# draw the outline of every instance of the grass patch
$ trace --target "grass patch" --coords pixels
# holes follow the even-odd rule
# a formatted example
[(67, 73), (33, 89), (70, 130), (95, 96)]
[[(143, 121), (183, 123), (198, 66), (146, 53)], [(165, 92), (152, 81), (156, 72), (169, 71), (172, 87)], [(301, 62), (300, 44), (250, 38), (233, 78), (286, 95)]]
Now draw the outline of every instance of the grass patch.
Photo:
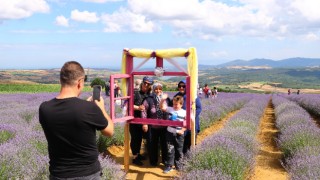
[(186, 168), (187, 171), (196, 170), (208, 170), (218, 168), (216, 169), (221, 169), (224, 175), (225, 174), (229, 175), (233, 178), (231, 179), (240, 180), (244, 179), (245, 175), (246, 169), (248, 166), (247, 162), (236, 154), (236, 153), (230, 151), (226, 149), (217, 147), (217, 148), (212, 149), (205, 152), (202, 152), (196, 156), (192, 159), (188, 160), (189, 164), (187, 170)]
[[(60, 90), (60, 84), (0, 84), (0, 93), (4, 94), (23, 93), (32, 93), (49, 92), (59, 92)], [(83, 90), (83, 91), (87, 92), (88, 91), (92, 91), (91, 87), (89, 86), (85, 86)]]
[(109, 147), (113, 145), (124, 145), (124, 126), (120, 124), (115, 124), (114, 129), (114, 135), (111, 137), (107, 137), (101, 134), (99, 130), (97, 140), (98, 151), (101, 152), (101, 153), (106, 151), (107, 147)]
[(14, 133), (9, 132), (4, 130), (0, 130), (0, 144), (1, 144), (5, 142), (14, 137)]

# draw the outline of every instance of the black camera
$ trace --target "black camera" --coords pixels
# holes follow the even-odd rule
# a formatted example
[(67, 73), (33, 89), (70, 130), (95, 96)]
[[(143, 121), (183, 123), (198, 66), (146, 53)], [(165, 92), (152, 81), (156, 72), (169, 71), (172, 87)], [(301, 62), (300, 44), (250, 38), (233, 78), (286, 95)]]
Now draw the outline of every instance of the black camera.
[(96, 100), (100, 101), (101, 89), (102, 89), (101, 85), (94, 85), (93, 88), (93, 101)]

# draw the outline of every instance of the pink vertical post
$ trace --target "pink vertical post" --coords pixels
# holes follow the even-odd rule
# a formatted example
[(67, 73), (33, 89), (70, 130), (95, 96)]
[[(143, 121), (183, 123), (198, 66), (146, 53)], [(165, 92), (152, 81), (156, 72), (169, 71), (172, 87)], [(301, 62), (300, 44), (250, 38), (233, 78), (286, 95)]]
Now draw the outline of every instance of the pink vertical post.
[(156, 58), (156, 67), (160, 67), (163, 68), (163, 58), (157, 57)]
[(134, 76), (132, 75), (133, 65), (133, 58), (132, 56), (128, 54), (126, 58), (126, 74), (129, 74), (131, 76), (128, 88), (128, 92), (129, 92), (131, 99), (130, 97), (128, 107), (129, 111), (128, 111), (129, 116), (133, 116), (133, 112), (134, 110), (133, 106), (134, 106), (133, 102), (134, 96), (133, 98), (134, 94)]

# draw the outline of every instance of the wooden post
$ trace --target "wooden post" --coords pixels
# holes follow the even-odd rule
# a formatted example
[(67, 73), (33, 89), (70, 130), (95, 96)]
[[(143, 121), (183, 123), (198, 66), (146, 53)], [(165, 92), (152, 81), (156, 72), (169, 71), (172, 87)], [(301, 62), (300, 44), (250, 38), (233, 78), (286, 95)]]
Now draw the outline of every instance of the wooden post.
[(187, 119), (191, 120), (188, 122), (191, 124), (187, 124), (188, 128), (189, 126), (191, 130), (191, 147), (194, 147), (195, 145), (196, 140), (195, 137), (195, 120), (193, 115), (192, 117), (192, 114), (195, 115), (194, 109), (192, 109), (192, 103), (194, 103), (192, 99), (191, 98), (191, 87), (192, 89), (191, 84), (190, 76), (187, 76), (186, 80), (187, 84), (186, 89), (187, 87), (187, 92), (190, 92), (186, 94), (187, 96), (186, 98), (187, 102), (186, 106), (187, 110)]
[(130, 140), (129, 131), (129, 122), (126, 122), (125, 124), (124, 131), (125, 135), (124, 133), (124, 168), (125, 172), (128, 172), (129, 170), (129, 159), (130, 159), (129, 155), (129, 151), (130, 143), (129, 145)]
[[(126, 122), (124, 130), (124, 151), (124, 168), (127, 173), (129, 170), (129, 165), (130, 153), (129, 155), (130, 149), (130, 145), (129, 124), (130, 126), (129, 122)], [(133, 107), (133, 93), (134, 83), (133, 76), (131, 75), (131, 82), (129, 82), (127, 80), (127, 84), (129, 83), (130, 87), (129, 85), (128, 89), (127, 89), (130, 94), (130, 100), (129, 104), (128, 104), (130, 108), (129, 111), (129, 115), (132, 116), (133, 116), (133, 108), (131, 110), (131, 107)], [(133, 57), (129, 55), (127, 55), (126, 60), (126, 74), (132, 74), (132, 72), (133, 66)]]

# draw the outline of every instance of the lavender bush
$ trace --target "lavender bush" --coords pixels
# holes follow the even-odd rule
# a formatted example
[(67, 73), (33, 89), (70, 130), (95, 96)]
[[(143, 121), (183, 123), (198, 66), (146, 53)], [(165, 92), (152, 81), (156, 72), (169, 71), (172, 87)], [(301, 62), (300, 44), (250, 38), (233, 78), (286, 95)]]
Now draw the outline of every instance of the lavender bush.
[[(207, 138), (193, 149), (191, 149), (187, 157), (183, 158), (183, 169), (181, 173), (180, 178), (193, 177), (193, 172), (208, 172), (209, 174), (213, 172), (218, 172), (214, 179), (245, 179), (253, 167), (254, 163), (254, 158), (258, 152), (259, 144), (255, 138), (261, 117), (268, 102), (269, 96), (258, 95), (252, 96), (252, 100), (247, 103), (237, 114), (230, 118), (223, 129), (213, 136)], [(207, 176), (203, 173), (203, 177)]]
[(200, 115), (200, 129), (205, 129), (209, 127), (215, 122), (221, 119), (231, 112), (239, 109), (252, 98), (252, 94), (221, 93), (220, 93), (218, 98), (213, 99), (211, 98), (203, 98), (201, 99), (202, 107), (202, 111)]
[(277, 144), (284, 153), (284, 158), (283, 163), (285, 167), (290, 175), (291, 179), (320, 179), (320, 170), (319, 172), (320, 164), (319, 162), (320, 158), (320, 130), (313, 121), (307, 111), (294, 102), (280, 96), (274, 96), (273, 101), (275, 108), (276, 121), (276, 125), (280, 132), (279, 136), (277, 140)]
[(285, 97), (291, 100), (292, 101), (298, 102), (297, 103), (308, 111), (318, 116), (320, 116), (320, 94), (303, 94), (297, 95), (293, 94), (292, 96), (287, 96)]
[[(49, 172), (48, 167), (49, 161), (47, 149), (47, 143), (38, 118), (38, 109), (40, 104), (55, 97), (58, 93), (40, 93), (38, 94), (0, 94), (0, 172), (0, 179), (48, 179)], [(118, 179), (125, 176), (120, 166), (116, 165), (116, 163), (109, 158), (100, 158), (103, 165), (103, 169), (106, 179)], [(92, 94), (88, 92), (82, 94), (79, 98), (86, 99)], [(116, 134), (124, 134), (121, 132), (116, 132)], [(108, 102), (106, 102), (106, 106), (109, 107)]]
[(118, 164), (112, 159), (108, 156), (104, 157), (100, 155), (99, 158), (100, 164), (101, 162), (102, 172), (102, 179), (115, 179), (124, 180), (126, 175), (124, 171), (121, 170), (121, 165)]

